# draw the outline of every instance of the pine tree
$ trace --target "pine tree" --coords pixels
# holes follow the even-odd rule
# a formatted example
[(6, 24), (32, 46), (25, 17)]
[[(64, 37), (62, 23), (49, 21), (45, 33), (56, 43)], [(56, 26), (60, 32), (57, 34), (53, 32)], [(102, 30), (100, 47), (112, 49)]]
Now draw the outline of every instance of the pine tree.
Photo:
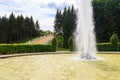
[(7, 30), (9, 30), (8, 27), (8, 19), (6, 17), (6, 15), (0, 19), (0, 43), (8, 43), (8, 38), (7, 40), (8, 33), (9, 31)]
[(40, 29), (40, 25), (39, 27), (38, 19), (35, 24), (35, 28), (38, 32)]
[(65, 48), (69, 47), (67, 45), (68, 41), (67, 43), (68, 39), (68, 37), (67, 33), (68, 33), (67, 29), (69, 28), (66, 28), (70, 25), (67, 24), (68, 18), (68, 14), (67, 16), (68, 13), (68, 9), (67, 11), (66, 6), (64, 9), (62, 21), (63, 25), (62, 23), (63, 27), (63, 47)]
[(56, 9), (58, 10), (57, 11), (54, 24), (54, 33), (56, 37), (60, 36), (62, 33), (62, 17), (61, 10)]
[(57, 9), (57, 11), (54, 24), (54, 31), (56, 32), (54, 32), (57, 38), (58, 42), (58, 43), (59, 48), (62, 44), (64, 48), (68, 48), (69, 47), (68, 43), (67, 45), (69, 37), (73, 36), (73, 34), (76, 28), (76, 19), (77, 21), (76, 11), (73, 6), (71, 8), (69, 5), (68, 10), (65, 6), (63, 13), (60, 12), (62, 11)]
[(65, 7), (63, 14), (63, 21), (62, 19), (63, 23), (63, 46), (64, 48), (68, 48), (70, 46), (67, 44), (68, 42), (69, 37), (73, 36), (73, 34), (76, 28), (76, 21), (77, 19), (76, 12), (73, 6), (72, 7), (71, 9), (69, 6), (67, 10)]
[(119, 38), (120, 38), (120, 17), (119, 19), (120, 15), (120, 8), (119, 6), (120, 0), (94, 0), (92, 1), (93, 5), (94, 16), (95, 24), (95, 28), (97, 40), (99, 42), (108, 42), (110, 37), (110, 35), (111, 37), (113, 33), (118, 34)]
[(25, 20), (21, 13), (20, 17), (18, 14), (17, 19), (13, 13), (10, 13), (12, 14), (8, 17), (10, 18), (6, 18), (6, 16), (2, 17), (0, 17), (0, 43), (13, 43), (22, 41), (27, 40), (31, 38), (36, 37), (40, 35), (39, 31), (35, 29), (35, 26), (34, 21), (32, 17), (31, 18), (27, 17), (26, 16)]
[(16, 36), (16, 19), (14, 14), (12, 13), (9, 18), (9, 43), (13, 43), (16, 39), (15, 34)]

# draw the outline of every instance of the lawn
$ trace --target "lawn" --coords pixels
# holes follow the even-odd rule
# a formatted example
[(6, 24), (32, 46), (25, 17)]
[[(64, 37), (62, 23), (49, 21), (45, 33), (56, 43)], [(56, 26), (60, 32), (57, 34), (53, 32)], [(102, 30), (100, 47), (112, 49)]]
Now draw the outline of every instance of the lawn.
[(98, 56), (103, 58), (103, 60), (95, 61), (81, 61), (72, 59), (77, 55), (73, 54), (50, 54), (48, 55), (36, 55), (32, 56), (16, 57), (12, 58), (0, 59), (0, 80), (120, 80), (120, 54), (99, 54)]

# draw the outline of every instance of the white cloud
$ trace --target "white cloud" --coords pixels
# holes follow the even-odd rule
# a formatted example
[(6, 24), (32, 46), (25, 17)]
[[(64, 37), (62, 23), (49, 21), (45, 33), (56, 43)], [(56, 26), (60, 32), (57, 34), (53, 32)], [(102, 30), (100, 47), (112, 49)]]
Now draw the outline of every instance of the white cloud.
[(54, 16), (56, 12), (56, 7), (59, 8), (60, 8), (67, 5), (73, 5), (71, 4), (75, 5), (76, 8), (77, 2), (76, 0), (0, 0), (0, 16), (2, 16), (6, 14), (8, 16), (12, 13), (10, 12), (14, 12), (17, 16), (19, 14), (23, 14), (24, 16), (28, 16), (32, 15), (35, 20), (39, 20), (40, 28), (44, 30), (49, 30), (53, 31)]

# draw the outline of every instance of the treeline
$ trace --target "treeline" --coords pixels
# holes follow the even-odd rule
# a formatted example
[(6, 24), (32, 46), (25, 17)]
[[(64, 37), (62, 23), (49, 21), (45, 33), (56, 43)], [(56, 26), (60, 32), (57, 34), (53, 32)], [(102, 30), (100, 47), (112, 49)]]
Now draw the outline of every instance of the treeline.
[(72, 36), (73, 36), (74, 31), (76, 27), (76, 19), (77, 21), (76, 10), (75, 11), (74, 6), (70, 7), (66, 8), (65, 6), (63, 13), (61, 10), (57, 10), (57, 11), (54, 24), (54, 33), (56, 37), (58, 42), (58, 46), (61, 47), (68, 48), (68, 39)]
[(111, 34), (117, 34), (120, 39), (120, 0), (93, 0), (92, 4), (93, 3), (94, 18), (95, 22), (95, 30), (98, 43), (99, 42), (108, 42), (110, 37), (113, 35)]
[[(109, 42), (110, 38), (113, 34), (117, 34), (120, 40), (120, 0), (93, 0), (92, 3), (93, 7), (93, 11), (94, 15), (93, 16), (95, 23), (95, 30), (96, 34), (97, 42)], [(63, 11), (62, 11), (58, 9), (56, 15), (54, 25), (54, 32), (57, 38), (58, 43), (58, 47), (61, 47), (68, 48), (68, 40), (72, 35), (73, 37), (74, 32), (76, 28), (77, 14), (77, 9), (74, 9), (73, 5), (72, 7), (68, 7), (68, 8), (65, 7)]]
[(12, 12), (8, 19), (6, 16), (0, 17), (0, 43), (14, 43), (30, 39), (31, 38), (32, 38), (36, 37), (40, 35), (39, 30), (39, 24), (37, 20), (35, 23), (33, 19), (32, 16), (30, 17), (25, 17), (25, 19), (22, 15), (22, 14), (17, 16), (16, 18), (15, 16)]

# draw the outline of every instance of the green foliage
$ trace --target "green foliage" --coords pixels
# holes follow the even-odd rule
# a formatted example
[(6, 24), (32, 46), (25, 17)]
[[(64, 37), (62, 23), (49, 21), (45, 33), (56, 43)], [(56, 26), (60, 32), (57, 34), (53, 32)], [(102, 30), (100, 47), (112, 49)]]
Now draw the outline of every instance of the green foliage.
[(56, 50), (59, 51), (69, 51), (69, 49), (59, 47), (58, 46)]
[[(110, 43), (98, 43), (97, 46), (98, 51), (113, 51), (113, 49), (114, 48), (112, 48)], [(120, 44), (118, 44), (118, 46), (120, 52)], [(118, 51), (118, 50), (114, 50), (114, 51)]]
[(109, 37), (110, 39), (111, 35), (115, 33), (118, 34), (119, 39), (120, 37), (120, 21), (119, 23), (120, 19), (120, 10), (119, 6), (120, 0), (94, 0), (92, 1), (93, 5), (94, 16), (95, 24), (95, 30), (98, 43), (99, 42), (109, 42)]
[[(99, 43), (97, 44), (97, 49), (98, 49), (98, 51), (113, 51), (113, 50), (110, 43)], [(60, 48), (60, 47), (57, 47), (57, 51), (67, 51), (70, 50), (70, 48), (69, 49), (68, 48), (67, 49), (66, 48)], [(119, 50), (120, 51), (120, 43), (118, 44)], [(74, 47), (72, 51), (74, 50)], [(118, 51), (118, 50), (115, 50), (115, 51)], [(72, 48), (71, 48), (72, 49)]]
[(77, 18), (76, 11), (74, 8), (74, 6), (70, 7), (66, 8), (65, 6), (63, 13), (61, 13), (61, 10), (57, 10), (56, 17), (55, 18), (54, 29), (54, 33), (56, 37), (58, 37), (62, 36), (63, 37), (63, 41), (62, 44), (63, 42), (63, 47), (66, 48), (68, 48), (69, 47), (67, 43), (68, 43), (68, 41), (69, 37), (73, 36), (74, 31), (76, 28), (76, 22)]
[(57, 45), (58, 43), (57, 47), (61, 47), (62, 49), (63, 45), (63, 36), (60, 36), (56, 37), (57, 41)]
[(63, 46), (64, 48), (68, 48), (69, 47), (68, 43), (67, 45), (69, 37), (73, 36), (73, 34), (76, 28), (76, 22), (77, 18), (76, 11), (73, 6), (72, 7), (68, 7), (68, 9), (66, 8), (64, 9), (63, 16), (63, 21), (62, 19), (63, 23)]
[(25, 17), (25, 19), (22, 15), (18, 15), (16, 18), (15, 16), (12, 12), (11, 14), (7, 19), (6, 16), (0, 18), (0, 43), (14, 43), (19, 42), (30, 39), (31, 38), (38, 37), (40, 34), (38, 26), (39, 27), (38, 21), (35, 23), (37, 24), (35, 24), (33, 19), (31, 15), (30, 19), (29, 17)]
[[(8, 42), (8, 38), (6, 37), (10, 34), (8, 34), (9, 29), (8, 24), (8, 20), (5, 15), (4, 17), (0, 18), (0, 43)], [(3, 36), (3, 34), (4, 34), (4, 35)]]
[(97, 46), (98, 51), (112, 51), (112, 49), (110, 43), (105, 44), (104, 42), (104, 44), (100, 43), (98, 43)]
[(112, 49), (116, 51), (117, 50), (119, 50), (118, 44), (119, 40), (118, 36), (115, 34), (113, 34), (110, 39), (110, 41)]
[[(120, 0), (92, 0), (94, 16), (95, 25), (95, 29), (97, 40), (97, 42), (109, 42), (109, 39), (113, 33), (119, 34), (118, 35), (119, 39), (120, 37)], [(59, 10), (58, 9), (56, 14), (54, 28), (55, 35), (62, 34), (63, 36), (63, 46), (64, 48), (68, 48), (67, 42), (68, 42), (69, 37), (71, 37), (73, 33), (76, 28), (76, 23), (77, 17), (76, 13), (77, 9), (76, 11), (73, 6), (72, 7), (68, 7), (68, 8), (65, 7), (63, 11)], [(61, 13), (62, 12), (64, 13)]]
[(54, 24), (54, 33), (56, 37), (60, 35), (61, 35), (62, 29), (62, 15), (61, 10), (56, 9), (58, 10), (57, 11)]
[(53, 49), (52, 45), (25, 45), (11, 44), (1, 44), (0, 47), (0, 52), (1, 54), (5, 54), (18, 53), (27, 53), (40, 52), (52, 52), (53, 50)]
[(74, 42), (72, 37), (70, 37), (68, 41), (68, 43), (70, 51), (74, 51)]
[(56, 38), (53, 38), (52, 43), (52, 48), (54, 49), (52, 49), (55, 53), (57, 46), (57, 42)]

